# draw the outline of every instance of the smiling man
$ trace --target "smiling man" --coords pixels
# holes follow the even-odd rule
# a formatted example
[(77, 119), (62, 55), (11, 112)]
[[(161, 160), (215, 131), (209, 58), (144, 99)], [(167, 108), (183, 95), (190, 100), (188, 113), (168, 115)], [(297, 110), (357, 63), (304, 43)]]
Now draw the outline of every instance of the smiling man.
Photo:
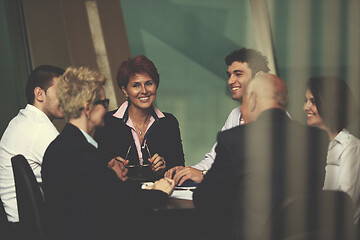
[[(227, 72), (228, 84), (233, 99), (238, 102), (242, 103), (242, 98), (248, 84), (255, 75), (259, 72), (269, 72), (268, 63), (267, 59), (259, 52), (252, 49), (242, 48), (242, 49), (234, 51), (225, 58), (225, 61), (228, 66)], [(188, 166), (187, 167), (177, 166), (168, 170), (165, 174), (166, 177), (172, 177), (179, 186), (186, 180), (190, 179), (198, 183), (202, 181), (205, 174), (211, 167), (216, 156), (215, 148), (217, 144), (216, 142), (208, 154), (206, 154), (204, 159), (200, 162), (192, 167)], [(221, 131), (229, 129), (245, 123), (241, 116), (240, 106), (233, 109), (227, 119)]]
[(31, 73), (28, 78), (25, 92), (28, 104), (25, 109), (21, 109), (16, 117), (11, 120), (0, 141), (0, 197), (3, 202), (9, 222), (19, 222), (18, 215), (14, 180), (11, 161), (12, 157), (18, 154), (22, 154), (28, 161), (36, 177), (38, 182), (41, 182), (41, 167), (44, 153), (46, 149), (59, 133), (51, 121), (65, 117), (60, 107), (56, 92), (56, 86), (60, 76), (64, 73), (63, 69), (54, 66), (46, 65), (41, 65), (34, 69)]

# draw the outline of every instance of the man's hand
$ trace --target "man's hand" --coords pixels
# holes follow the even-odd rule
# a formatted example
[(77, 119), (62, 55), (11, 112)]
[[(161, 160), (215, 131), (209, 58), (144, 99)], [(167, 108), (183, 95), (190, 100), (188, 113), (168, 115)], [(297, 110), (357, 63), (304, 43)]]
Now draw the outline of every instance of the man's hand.
[(203, 176), (202, 171), (189, 166), (185, 167), (184, 167), (181, 169), (176, 171), (176, 173), (174, 177), (173, 178), (175, 182), (178, 186), (181, 186), (186, 180), (190, 179), (198, 183), (199, 183), (203, 180)]
[(173, 174), (175, 174), (179, 171), (185, 167), (182, 166), (176, 166), (166, 171), (166, 174), (165, 172), (164, 177), (173, 179)]
[(116, 174), (118, 178), (122, 181), (125, 181), (129, 178), (126, 176), (128, 171), (127, 168), (123, 165), (128, 163), (128, 161), (123, 159), (120, 157), (116, 157), (112, 159), (108, 162), (108, 168), (112, 169)]

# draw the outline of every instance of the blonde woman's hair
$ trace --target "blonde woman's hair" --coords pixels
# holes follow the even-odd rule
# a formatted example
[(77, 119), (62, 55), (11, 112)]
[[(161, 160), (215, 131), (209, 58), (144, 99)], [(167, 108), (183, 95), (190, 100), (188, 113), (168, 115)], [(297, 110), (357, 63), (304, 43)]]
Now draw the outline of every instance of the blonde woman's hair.
[(79, 118), (84, 107), (84, 104), (89, 103), (90, 105), (99, 100), (100, 90), (104, 86), (106, 81), (105, 76), (96, 71), (90, 70), (86, 67), (78, 67), (80, 68), (69, 67), (62, 76), (59, 77), (59, 81), (57, 85), (56, 91), (59, 102), (64, 112), (66, 120)]

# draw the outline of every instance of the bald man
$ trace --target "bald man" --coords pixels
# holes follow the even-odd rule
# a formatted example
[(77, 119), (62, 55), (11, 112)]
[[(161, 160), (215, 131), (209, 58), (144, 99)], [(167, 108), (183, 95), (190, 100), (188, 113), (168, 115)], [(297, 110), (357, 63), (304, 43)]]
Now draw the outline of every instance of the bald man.
[(325, 174), (324, 170), (327, 148), (326, 133), (318, 129), (301, 125), (290, 119), (286, 114), (286, 108), (288, 104), (288, 92), (285, 83), (277, 76), (265, 73), (258, 73), (249, 84), (243, 99), (241, 110), (246, 124), (218, 133), (215, 162), (194, 193), (193, 197), (195, 206), (203, 216), (211, 231), (209, 235), (215, 239), (258, 239), (263, 236), (267, 220), (272, 210), (285, 199), (296, 194), (321, 191)]

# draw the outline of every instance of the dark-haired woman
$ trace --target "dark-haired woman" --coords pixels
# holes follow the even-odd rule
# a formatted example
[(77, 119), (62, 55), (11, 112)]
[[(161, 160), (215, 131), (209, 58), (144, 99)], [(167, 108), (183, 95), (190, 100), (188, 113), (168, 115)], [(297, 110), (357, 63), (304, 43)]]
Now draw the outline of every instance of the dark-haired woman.
[(112, 159), (113, 157), (120, 156), (129, 169), (129, 178), (132, 171), (148, 180), (154, 180), (162, 177), (166, 170), (175, 166), (184, 166), (184, 156), (178, 121), (172, 114), (162, 112), (153, 105), (159, 84), (159, 74), (153, 62), (144, 56), (140, 55), (123, 62), (118, 70), (117, 81), (120, 88), (128, 100), (121, 105), (119, 109), (106, 114), (105, 119), (105, 128), (97, 132), (96, 139), (99, 143), (99, 147), (105, 155), (106, 159)]
[(324, 190), (340, 190), (349, 194), (354, 201), (355, 213), (354, 219), (357, 223), (360, 213), (360, 140), (354, 136), (346, 129), (352, 119), (351, 114), (355, 116), (358, 114), (358, 106), (347, 84), (342, 79), (334, 77), (314, 77), (309, 79), (305, 96), (305, 102), (303, 108), (307, 115), (307, 124), (311, 126), (315, 126), (325, 130), (328, 134), (330, 143), (328, 149), (328, 153), (326, 169), (326, 174), (324, 184)]

